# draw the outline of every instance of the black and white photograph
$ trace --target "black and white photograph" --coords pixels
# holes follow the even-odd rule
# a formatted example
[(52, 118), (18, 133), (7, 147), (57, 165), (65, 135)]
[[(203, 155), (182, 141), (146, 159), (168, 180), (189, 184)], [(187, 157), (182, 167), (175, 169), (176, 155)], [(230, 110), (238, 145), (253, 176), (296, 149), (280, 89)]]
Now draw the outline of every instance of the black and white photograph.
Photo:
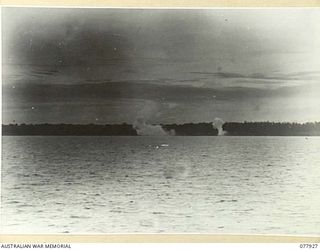
[(0, 234), (177, 234), (218, 234), (320, 236), (320, 8), (107, 8), (61, 7), (1, 7), (2, 66), (1, 211)]

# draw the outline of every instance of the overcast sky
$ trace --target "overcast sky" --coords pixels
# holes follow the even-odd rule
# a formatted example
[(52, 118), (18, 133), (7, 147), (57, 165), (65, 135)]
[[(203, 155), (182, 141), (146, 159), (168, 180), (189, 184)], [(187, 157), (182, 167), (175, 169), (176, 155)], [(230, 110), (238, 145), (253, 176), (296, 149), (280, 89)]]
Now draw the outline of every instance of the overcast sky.
[(320, 120), (320, 9), (212, 9), (204, 10), (100, 9), (2, 8), (3, 123), (113, 123), (132, 122), (139, 116), (144, 116), (149, 123), (174, 123), (209, 121), (219, 117), (226, 121), (288, 121), (303, 122)]

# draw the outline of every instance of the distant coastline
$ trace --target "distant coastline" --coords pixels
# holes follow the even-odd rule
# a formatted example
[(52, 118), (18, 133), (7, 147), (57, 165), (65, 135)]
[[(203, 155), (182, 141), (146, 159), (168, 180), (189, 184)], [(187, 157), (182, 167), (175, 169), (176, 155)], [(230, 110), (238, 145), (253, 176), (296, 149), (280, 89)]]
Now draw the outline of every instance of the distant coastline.
[[(16, 124), (2, 125), (2, 135), (7, 136), (35, 136), (39, 135), (44, 136), (137, 136), (139, 135), (133, 125), (124, 123), (122, 124), (108, 124), (104, 125), (92, 124)], [(320, 122), (306, 123), (290, 123), (284, 122), (280, 123), (270, 122), (225, 122), (222, 127), (225, 136), (320, 136)], [(210, 122), (202, 123), (169, 124), (159, 124), (166, 131), (170, 132), (170, 135), (183, 136), (218, 136), (219, 132)]]

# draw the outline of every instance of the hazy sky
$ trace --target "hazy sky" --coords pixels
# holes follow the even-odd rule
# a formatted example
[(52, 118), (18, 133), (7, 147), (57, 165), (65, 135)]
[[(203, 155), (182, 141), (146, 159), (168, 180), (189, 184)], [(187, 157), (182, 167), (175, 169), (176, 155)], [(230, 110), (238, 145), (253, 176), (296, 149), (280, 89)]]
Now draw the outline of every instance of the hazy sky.
[(216, 116), (228, 121), (292, 121), (303, 122), (320, 120), (320, 9), (210, 9), (206, 10), (124, 9), (86, 9), (2, 8), (3, 123), (113, 123), (132, 122), (139, 116), (144, 116), (148, 122), (160, 123), (212, 121)]

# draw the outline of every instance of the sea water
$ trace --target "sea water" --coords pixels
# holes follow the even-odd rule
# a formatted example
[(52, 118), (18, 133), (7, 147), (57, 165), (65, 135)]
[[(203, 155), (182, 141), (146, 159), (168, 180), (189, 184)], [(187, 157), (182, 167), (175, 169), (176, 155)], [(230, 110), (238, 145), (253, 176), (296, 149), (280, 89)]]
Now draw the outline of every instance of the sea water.
[(1, 233), (214, 233), (320, 235), (320, 137), (190, 137), (150, 136), (142, 137), (30, 136), (3, 136), (2, 140), (1, 191)]

